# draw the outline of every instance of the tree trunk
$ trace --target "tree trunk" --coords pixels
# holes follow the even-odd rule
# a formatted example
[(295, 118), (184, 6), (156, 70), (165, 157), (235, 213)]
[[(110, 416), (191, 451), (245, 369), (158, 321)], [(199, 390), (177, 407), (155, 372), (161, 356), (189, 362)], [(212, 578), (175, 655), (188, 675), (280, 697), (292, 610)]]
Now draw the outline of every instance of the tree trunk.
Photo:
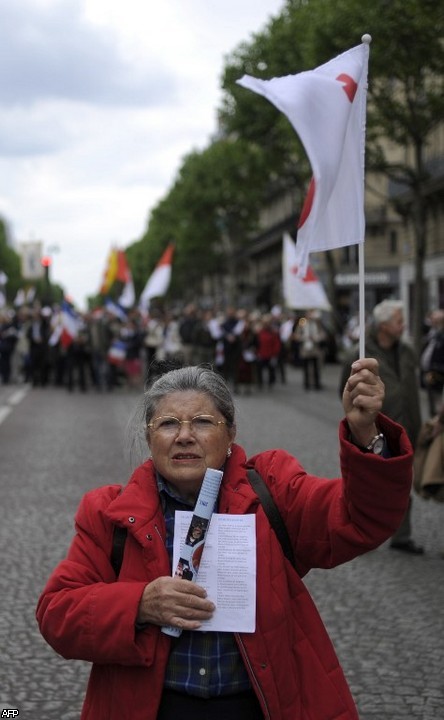
[(423, 326), (426, 309), (426, 303), (424, 273), (424, 263), (427, 247), (427, 202), (424, 193), (423, 150), (423, 142), (417, 141), (415, 148), (415, 159), (417, 180), (413, 189), (414, 193), (412, 212), (412, 216), (414, 235), (414, 251), (415, 273), (413, 309), (413, 340), (415, 350), (419, 357), (423, 332)]

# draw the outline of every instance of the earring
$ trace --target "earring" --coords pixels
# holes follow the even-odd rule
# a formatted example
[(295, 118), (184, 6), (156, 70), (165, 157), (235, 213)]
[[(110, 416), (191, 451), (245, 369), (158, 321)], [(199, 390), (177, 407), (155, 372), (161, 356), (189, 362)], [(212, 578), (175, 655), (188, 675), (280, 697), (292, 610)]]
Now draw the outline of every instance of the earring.
[(229, 446), (227, 450), (226, 456), (229, 458), (232, 454), (232, 450), (230, 446)]

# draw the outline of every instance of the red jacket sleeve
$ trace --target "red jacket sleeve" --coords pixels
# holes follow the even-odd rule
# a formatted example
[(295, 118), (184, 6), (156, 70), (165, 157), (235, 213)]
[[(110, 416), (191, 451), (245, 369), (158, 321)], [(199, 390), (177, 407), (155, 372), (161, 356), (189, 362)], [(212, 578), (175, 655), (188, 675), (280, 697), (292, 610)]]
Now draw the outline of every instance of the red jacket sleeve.
[(104, 510), (119, 490), (116, 486), (96, 489), (85, 495), (76, 514), (75, 523), (76, 532), (66, 557), (53, 571), (38, 601), (37, 618), (42, 635), (57, 652), (66, 658), (80, 659), (97, 663), (115, 663), (125, 665), (150, 665), (154, 660), (160, 629), (155, 626), (149, 626), (142, 632), (136, 632), (135, 625), (139, 602), (147, 581), (117, 582), (110, 561), (113, 525), (104, 517)]
[(312, 567), (327, 568), (336, 566), (377, 547), (390, 537), (399, 526), (407, 509), (412, 483), (413, 452), (407, 435), (402, 427), (382, 415), (378, 419), (378, 426), (386, 436), (392, 457), (387, 459), (368, 453), (364, 453), (350, 442), (348, 426), (345, 420), (340, 424), (340, 457), (342, 477), (333, 479), (316, 477), (306, 472), (297, 459), (282, 451), (272, 451), (259, 455), (252, 459), (256, 468), (267, 481), (284, 519), (294, 548), (297, 563), (302, 576)]

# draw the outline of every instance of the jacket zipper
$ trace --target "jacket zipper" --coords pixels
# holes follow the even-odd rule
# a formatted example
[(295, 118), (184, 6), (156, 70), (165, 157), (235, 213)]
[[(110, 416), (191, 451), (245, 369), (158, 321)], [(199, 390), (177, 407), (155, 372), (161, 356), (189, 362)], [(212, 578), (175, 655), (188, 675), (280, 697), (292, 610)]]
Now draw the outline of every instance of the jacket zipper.
[(250, 677), (253, 679), (255, 687), (260, 698), (262, 706), (265, 710), (266, 715), (264, 715), (265, 720), (271, 720), (271, 716), (268, 708), (266, 699), (261, 688), (254, 671), (249, 659), (246, 649), (240, 636), (238, 633), (234, 633), (242, 656), (248, 668)]

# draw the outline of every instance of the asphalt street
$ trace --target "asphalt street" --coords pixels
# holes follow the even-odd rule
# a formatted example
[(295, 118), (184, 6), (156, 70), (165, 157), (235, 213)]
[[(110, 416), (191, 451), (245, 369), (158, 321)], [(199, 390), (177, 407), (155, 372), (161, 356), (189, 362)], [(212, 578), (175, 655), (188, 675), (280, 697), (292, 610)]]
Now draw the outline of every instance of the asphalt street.
[[(141, 394), (134, 390), (119, 389), (112, 393), (80, 392), (51, 387), (42, 389), (19, 386), (0, 386), (0, 482), (3, 509), (0, 535), (2, 554), (0, 632), (2, 655), (0, 671), (0, 708), (18, 708), (20, 717), (32, 720), (74, 720), (78, 718), (89, 670), (88, 663), (63, 660), (41, 639), (35, 619), (35, 606), (40, 592), (53, 567), (64, 555), (73, 533), (73, 516), (82, 494), (90, 488), (112, 482), (124, 483), (132, 470), (124, 442), (126, 426)], [(359, 709), (361, 720), (444, 720), (444, 558), (444, 506), (414, 497), (413, 504), (414, 540), (425, 547), (424, 556), (412, 556), (388, 549), (387, 543), (373, 552), (331, 571), (313, 571), (305, 578), (334, 643)], [(337, 392), (338, 366), (325, 367), (323, 391), (303, 392), (300, 370), (291, 368), (285, 385), (278, 382), (274, 390), (237, 396), (238, 439), (250, 455), (269, 447), (283, 447), (297, 455), (308, 470), (329, 478), (339, 474), (337, 426), (342, 411)]]

